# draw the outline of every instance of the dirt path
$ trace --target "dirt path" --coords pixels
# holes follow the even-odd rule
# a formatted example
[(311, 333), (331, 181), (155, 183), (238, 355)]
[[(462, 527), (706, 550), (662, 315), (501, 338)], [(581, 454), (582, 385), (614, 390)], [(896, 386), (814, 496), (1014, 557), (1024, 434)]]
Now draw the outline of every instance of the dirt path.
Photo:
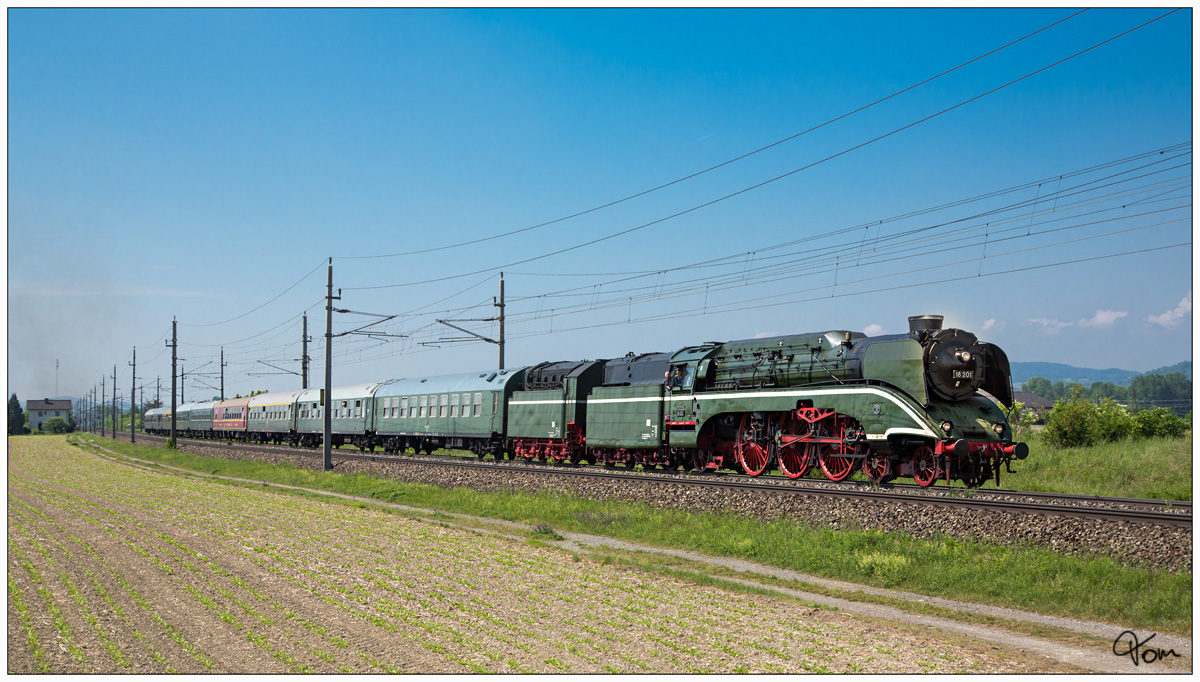
[(1086, 669), (1017, 649), (888, 620), (804, 607), (785, 599), (750, 596), (608, 565), (528, 542), (257, 489), (238, 488), (119, 465), (67, 445), (62, 437), (9, 439), (8, 571), (9, 673), (310, 672), (625, 672), (1077, 672)]

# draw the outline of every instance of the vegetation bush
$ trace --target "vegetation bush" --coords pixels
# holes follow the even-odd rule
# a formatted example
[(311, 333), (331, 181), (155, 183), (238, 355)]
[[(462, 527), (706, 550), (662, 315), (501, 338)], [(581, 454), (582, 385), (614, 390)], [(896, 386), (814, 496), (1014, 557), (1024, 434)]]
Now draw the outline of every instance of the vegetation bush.
[(1094, 444), (1094, 426), (1097, 411), (1095, 403), (1085, 400), (1059, 401), (1047, 417), (1043, 434), (1048, 442), (1064, 447), (1077, 447)]
[(1001, 408), (1004, 412), (1009, 423), (1013, 436), (1013, 440), (1024, 441), (1033, 435), (1032, 425), (1038, 421), (1038, 415), (1032, 410), (1027, 408), (1025, 403), (1014, 401), (1011, 407), (1006, 408), (1001, 404)]
[(1048, 443), (1062, 447), (1076, 447), (1115, 442), (1130, 438), (1182, 438), (1190, 432), (1190, 422), (1169, 409), (1162, 407), (1130, 414), (1127, 409), (1111, 398), (1106, 398), (1096, 403), (1077, 394), (1072, 399), (1059, 401), (1046, 418), (1044, 436)]
[(1175, 438), (1183, 437), (1190, 429), (1190, 421), (1180, 417), (1167, 408), (1160, 407), (1150, 410), (1139, 411), (1132, 416), (1133, 436), (1140, 438), (1160, 437)]
[(54, 434), (63, 434), (71, 432), (73, 430), (68, 422), (59, 417), (54, 417), (43, 422), (40, 429), (42, 432)]

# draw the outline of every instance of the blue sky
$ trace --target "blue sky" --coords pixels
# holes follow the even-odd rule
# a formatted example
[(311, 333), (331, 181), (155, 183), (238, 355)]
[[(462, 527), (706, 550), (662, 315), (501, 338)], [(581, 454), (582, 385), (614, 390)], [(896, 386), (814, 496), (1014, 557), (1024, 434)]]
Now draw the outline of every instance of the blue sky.
[[(170, 356), (163, 345), (176, 316), (189, 399), (213, 395), (220, 348), (226, 349), (226, 394), (297, 388), (299, 366), (301, 313), (309, 312), (313, 384), (322, 376), (325, 264), (331, 256), (342, 309), (398, 316), (378, 326), (390, 337), (345, 336), (334, 341), (335, 384), (492, 368), (494, 345), (443, 341), (463, 336), (435, 321), (492, 318), (500, 268), (506, 271), (508, 366), (674, 349), (695, 342), (832, 329), (903, 333), (908, 315), (934, 313), (1005, 348), (1011, 359), (1146, 370), (1191, 358), (1192, 10), (1185, 9), (1104, 43), (1170, 10), (1067, 9), (926, 10), (8, 10), (8, 388), (26, 399), (54, 394), (57, 358), (59, 395), (81, 395), (116, 368), (120, 392), (128, 393), (132, 348), (137, 347), (139, 385), (169, 384)], [(1065, 19), (1062, 23), (879, 104), (837, 119)], [(334, 331), (347, 331), (377, 318), (338, 314)], [(494, 321), (459, 325), (495, 338)]]

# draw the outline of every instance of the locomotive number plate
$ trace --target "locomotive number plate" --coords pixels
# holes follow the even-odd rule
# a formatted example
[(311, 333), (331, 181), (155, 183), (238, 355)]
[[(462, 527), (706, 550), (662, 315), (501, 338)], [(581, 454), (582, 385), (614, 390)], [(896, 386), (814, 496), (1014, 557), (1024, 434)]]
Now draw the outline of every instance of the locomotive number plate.
[(958, 379), (973, 379), (974, 374), (973, 370), (953, 370), (953, 378)]

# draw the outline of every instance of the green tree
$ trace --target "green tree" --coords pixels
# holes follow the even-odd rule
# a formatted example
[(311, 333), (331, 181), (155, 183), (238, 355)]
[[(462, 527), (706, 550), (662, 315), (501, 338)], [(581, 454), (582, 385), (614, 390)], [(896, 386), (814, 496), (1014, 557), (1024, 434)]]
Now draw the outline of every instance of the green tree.
[(1091, 384), (1089, 393), (1091, 398), (1096, 401), (1100, 401), (1106, 398), (1111, 398), (1119, 402), (1128, 403), (1129, 388), (1107, 382), (1095, 382)]
[(1049, 394), (1051, 389), (1051, 384), (1049, 380), (1043, 377), (1035, 376), (1022, 383), (1022, 390), (1033, 393), (1048, 400), (1054, 400)]
[(1168, 374), (1145, 374), (1134, 378), (1130, 385), (1130, 400), (1132, 409), (1137, 410), (1164, 407), (1173, 410), (1178, 416), (1184, 416), (1191, 408), (1192, 388), (1191, 383), (1182, 372)]
[(24, 432), (25, 418), (25, 413), (16, 394), (12, 394), (8, 403), (8, 435), (18, 435)]

